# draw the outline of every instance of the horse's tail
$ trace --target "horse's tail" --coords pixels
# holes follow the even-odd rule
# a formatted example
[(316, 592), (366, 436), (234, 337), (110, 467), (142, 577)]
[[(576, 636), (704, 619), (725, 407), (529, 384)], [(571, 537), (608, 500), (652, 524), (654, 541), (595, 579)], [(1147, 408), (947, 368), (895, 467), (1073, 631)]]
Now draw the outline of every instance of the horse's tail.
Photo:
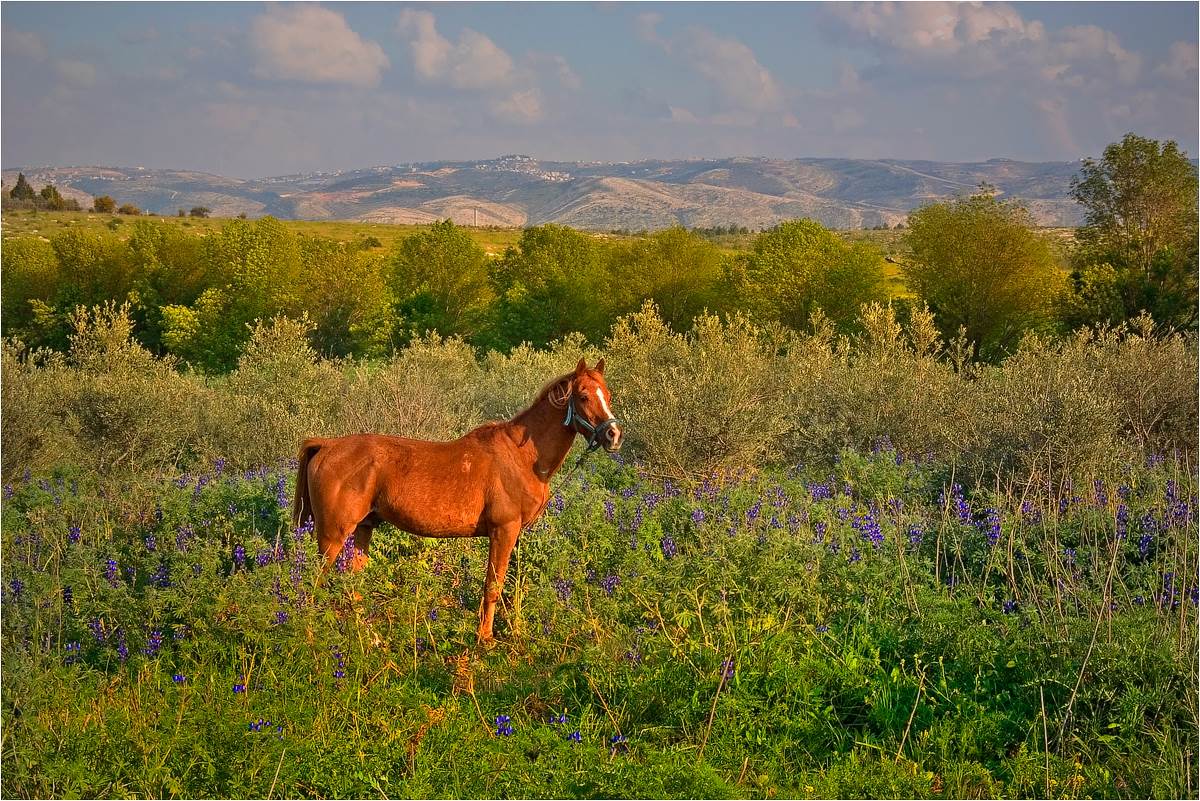
[(303, 524), (305, 514), (312, 514), (312, 505), (309, 497), (307, 473), (310, 460), (327, 442), (327, 440), (318, 438), (308, 438), (302, 444), (298, 458), (298, 470), (293, 508), (293, 525), (299, 527)]

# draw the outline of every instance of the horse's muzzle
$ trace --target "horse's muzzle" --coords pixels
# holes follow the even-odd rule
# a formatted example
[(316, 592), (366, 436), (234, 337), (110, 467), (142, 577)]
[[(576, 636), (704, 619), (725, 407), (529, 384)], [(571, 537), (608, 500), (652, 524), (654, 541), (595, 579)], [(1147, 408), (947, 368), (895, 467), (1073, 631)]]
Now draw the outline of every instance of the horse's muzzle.
[(606, 451), (611, 452), (615, 452), (619, 451), (623, 442), (623, 433), (618, 425), (610, 425), (603, 431), (603, 445)]

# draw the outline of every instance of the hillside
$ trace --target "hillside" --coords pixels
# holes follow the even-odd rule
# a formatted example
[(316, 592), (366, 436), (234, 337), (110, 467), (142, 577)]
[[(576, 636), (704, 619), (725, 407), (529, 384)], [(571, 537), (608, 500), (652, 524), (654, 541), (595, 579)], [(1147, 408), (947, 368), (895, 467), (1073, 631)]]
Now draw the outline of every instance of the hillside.
[[(115, 167), (21, 167), (35, 187), (51, 182), (82, 202), (104, 193), (159, 214), (174, 214), (180, 207), (207, 206), (218, 216), (273, 215), (281, 219), (312, 220), (341, 219), (414, 225), (448, 217), (461, 224), (515, 227), (551, 222), (592, 230), (655, 229), (678, 224), (699, 228), (733, 224), (752, 228), (767, 227), (787, 218), (809, 217), (835, 228), (865, 228), (900, 223), (909, 211), (927, 203), (970, 192), (983, 181), (996, 186), (1003, 195), (1024, 200), (1042, 226), (1077, 225), (1081, 213), (1069, 194), (1069, 182), (1079, 166), (1072, 162), (1031, 163), (999, 159), (979, 163), (838, 159), (777, 160), (757, 158), (622, 162), (544, 162), (522, 155), (482, 161), (418, 163), (256, 179), (236, 179), (192, 171)], [(3, 170), (4, 187), (14, 184), (18, 169)]]

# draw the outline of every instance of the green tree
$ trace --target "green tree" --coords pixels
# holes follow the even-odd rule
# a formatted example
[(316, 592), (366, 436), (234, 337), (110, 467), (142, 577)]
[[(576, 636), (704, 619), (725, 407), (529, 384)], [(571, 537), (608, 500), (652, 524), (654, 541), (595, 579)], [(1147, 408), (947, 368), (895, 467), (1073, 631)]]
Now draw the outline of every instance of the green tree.
[(211, 209), (202, 206), (192, 207), (189, 213), (191, 217), (204, 218), (210, 217)]
[(232, 220), (218, 231), (203, 238), (201, 256), (211, 283), (190, 306), (177, 304), (162, 307), (164, 345), (173, 353), (210, 373), (231, 369), (249, 335), (249, 323), (282, 314), (292, 316), (301, 312), (301, 256), (296, 236), (284, 225), (270, 216), (254, 221)]
[(1062, 278), (1051, 244), (1034, 230), (1033, 221), (1026, 208), (1014, 202), (1001, 202), (986, 185), (977, 194), (947, 202), (932, 204), (912, 213), (902, 241), (912, 255), (901, 265), (908, 287), (930, 307), (944, 336), (951, 338), (963, 328), (977, 358), (993, 360), (1014, 349), (1024, 331), (1044, 326), (1049, 321), (1053, 302), (1061, 290)]
[(492, 325), (484, 344), (504, 350), (525, 342), (541, 347), (571, 332), (581, 332), (593, 342), (599, 342), (609, 330), (623, 288), (611, 274), (612, 251), (603, 241), (565, 226), (548, 224), (524, 230), (516, 247), (510, 247), (492, 271), (492, 279), (498, 298), (493, 310)]
[(778, 321), (797, 329), (805, 328), (818, 308), (843, 331), (855, 327), (862, 304), (886, 301), (882, 256), (870, 245), (845, 241), (813, 220), (786, 221), (755, 238), (751, 253), (733, 261), (729, 270), (729, 278), (744, 307), (759, 321)]
[(1077, 233), (1077, 244), (1072, 257), (1072, 291), (1063, 304), (1064, 319), (1071, 325), (1130, 319), (1145, 310), (1158, 322), (1177, 328), (1195, 327), (1197, 316), (1197, 170), (1173, 140), (1165, 143), (1129, 134), (1121, 142), (1108, 145), (1100, 160), (1086, 159), (1078, 176), (1072, 180), (1072, 195), (1086, 210), (1085, 224)]
[(32, 187), (28, 182), (23, 173), (19, 173), (17, 182), (8, 195), (14, 200), (27, 200), (31, 201), (35, 198), (35, 193)]
[(113, 213), (116, 207), (116, 203), (113, 198), (107, 195), (97, 197), (93, 199), (93, 210), (98, 213)]
[(48, 184), (40, 191), (40, 197), (46, 208), (56, 211), (60, 211), (64, 209), (66, 205), (65, 201), (55, 186)]
[(301, 302), (313, 326), (308, 335), (317, 351), (329, 357), (369, 357), (385, 355), (390, 348), (395, 320), (392, 295), (387, 286), (383, 256), (367, 252), (353, 243), (343, 243), (321, 238), (312, 238), (301, 241), (301, 254), (303, 269)]
[(396, 334), (404, 341), (433, 329), (444, 336), (459, 335), (469, 337), (478, 332), (484, 314), (493, 297), (488, 277), (488, 256), (466, 231), (447, 219), (406, 238), (396, 245), (388, 261), (387, 276), (388, 284), (396, 300), (400, 327)]
[(614, 281), (609, 285), (614, 307), (611, 311), (613, 318), (634, 311), (648, 298), (655, 303), (663, 320), (675, 331), (683, 332), (690, 329), (693, 320), (707, 309), (714, 311), (724, 310), (726, 305), (719, 290), (723, 274), (723, 258), (719, 249), (699, 233), (676, 226), (635, 240), (617, 250), (614, 259)]
[(127, 203), (120, 206), (118, 210), (118, 214), (137, 216), (141, 214), (140, 208), (131, 203)]

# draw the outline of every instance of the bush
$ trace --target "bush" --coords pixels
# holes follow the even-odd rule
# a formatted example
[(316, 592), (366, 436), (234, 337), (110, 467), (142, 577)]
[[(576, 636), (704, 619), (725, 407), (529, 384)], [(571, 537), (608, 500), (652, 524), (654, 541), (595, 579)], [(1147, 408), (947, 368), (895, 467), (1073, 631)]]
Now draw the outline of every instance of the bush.
[(792, 410), (786, 405), (789, 378), (778, 355), (786, 337), (780, 328), (758, 329), (740, 314), (723, 320), (703, 314), (687, 334), (675, 334), (665, 324), (649, 302), (641, 311), (619, 320), (607, 341), (614, 412), (628, 421), (629, 441), (656, 473), (679, 478), (707, 476), (759, 465), (777, 455), (780, 438), (795, 424)]
[(113, 213), (116, 208), (116, 202), (111, 196), (103, 195), (93, 199), (93, 211), (100, 213), (105, 213), (109, 214)]

